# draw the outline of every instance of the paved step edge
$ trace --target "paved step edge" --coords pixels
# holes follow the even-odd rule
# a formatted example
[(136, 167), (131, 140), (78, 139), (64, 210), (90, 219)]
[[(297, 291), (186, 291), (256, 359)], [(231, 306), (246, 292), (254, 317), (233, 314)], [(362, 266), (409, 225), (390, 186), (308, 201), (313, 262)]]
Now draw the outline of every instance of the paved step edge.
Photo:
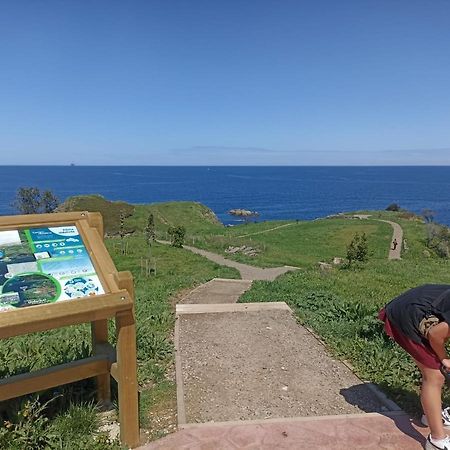
[(219, 278), (215, 278), (211, 280), (207, 283), (215, 281), (224, 282), (239, 283), (250, 284), (254, 281), (253, 280), (243, 279), (237, 279)]
[(292, 311), (285, 302), (260, 302), (258, 303), (244, 303), (228, 304), (224, 303), (212, 304), (176, 304), (176, 314), (199, 314), (203, 313), (207, 314), (209, 313), (244, 312), (253, 312), (271, 310), (281, 310)]
[(220, 422), (190, 423), (179, 424), (178, 429), (183, 429), (205, 427), (223, 427), (253, 424), (282, 423), (290, 423), (310, 421), (312, 422), (317, 421), (321, 421), (357, 419), (364, 419), (372, 417), (374, 418), (387, 417), (409, 416), (403, 411), (388, 411), (390, 412), (380, 413), (375, 412), (371, 413), (360, 413), (336, 415), (315, 416), (311, 416), (280, 418), (259, 419), (251, 420), (243, 420)]

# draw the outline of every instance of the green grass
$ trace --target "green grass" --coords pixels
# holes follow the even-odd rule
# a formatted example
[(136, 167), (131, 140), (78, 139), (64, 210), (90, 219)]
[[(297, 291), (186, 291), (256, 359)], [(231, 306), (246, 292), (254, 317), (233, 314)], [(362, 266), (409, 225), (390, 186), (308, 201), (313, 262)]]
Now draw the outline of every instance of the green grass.
[[(310, 266), (320, 261), (329, 261), (336, 257), (346, 257), (346, 247), (356, 232), (367, 234), (372, 258), (379, 259), (387, 258), (389, 246), (393, 230), (389, 224), (368, 220), (323, 219), (309, 222), (295, 222), (288, 226), (271, 231), (261, 232), (289, 222), (277, 222), (270, 226), (266, 223), (227, 228), (222, 235), (207, 235), (203, 239), (200, 235), (195, 241), (193, 245), (223, 254), (227, 247), (246, 245), (257, 249), (261, 252), (255, 257), (251, 257), (240, 254), (227, 257), (243, 262), (264, 267), (271, 267), (283, 265), (290, 265), (300, 267)], [(252, 236), (237, 237), (244, 234), (248, 231)]]

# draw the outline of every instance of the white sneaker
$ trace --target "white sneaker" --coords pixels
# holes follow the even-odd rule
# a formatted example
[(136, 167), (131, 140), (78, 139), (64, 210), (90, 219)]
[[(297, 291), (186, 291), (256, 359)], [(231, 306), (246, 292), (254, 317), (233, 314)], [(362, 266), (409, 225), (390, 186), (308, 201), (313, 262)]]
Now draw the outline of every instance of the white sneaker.
[[(449, 407), (442, 409), (442, 417), (444, 428), (449, 428), (450, 430), (450, 407)], [(424, 414), (421, 418), (421, 423), (426, 426), (428, 426), (428, 421), (426, 416)]]
[(428, 435), (425, 446), (425, 450), (450, 450), (450, 440), (449, 436), (445, 436), (447, 437), (441, 441), (441, 445), (439, 446), (431, 442), (431, 435)]

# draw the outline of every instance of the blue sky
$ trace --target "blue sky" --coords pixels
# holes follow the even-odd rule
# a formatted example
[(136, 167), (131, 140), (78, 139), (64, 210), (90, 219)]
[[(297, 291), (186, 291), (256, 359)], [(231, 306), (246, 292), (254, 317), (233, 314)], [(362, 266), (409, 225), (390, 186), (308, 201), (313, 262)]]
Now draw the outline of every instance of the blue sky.
[(419, 0), (201, 1), (134, 1), (4, 0), (0, 2), (0, 164), (38, 164), (225, 165), (319, 165), (450, 164), (450, 0)]

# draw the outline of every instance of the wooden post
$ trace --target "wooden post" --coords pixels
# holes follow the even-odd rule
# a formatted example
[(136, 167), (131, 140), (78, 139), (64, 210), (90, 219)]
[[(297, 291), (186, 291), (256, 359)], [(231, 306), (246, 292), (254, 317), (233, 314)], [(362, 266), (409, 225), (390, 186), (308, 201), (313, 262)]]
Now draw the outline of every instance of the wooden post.
[(137, 381), (136, 360), (136, 337), (134, 313), (130, 310), (116, 315), (117, 341), (117, 364), (118, 386), (119, 413), (120, 431), (121, 442), (133, 448), (139, 445), (139, 430)]
[[(111, 392), (110, 373), (98, 375), (96, 378), (97, 386), (97, 401), (103, 409), (109, 409), (111, 406)], [(108, 343), (108, 323), (106, 319), (93, 322), (91, 322), (91, 328), (92, 344), (93, 354), (95, 355), (99, 354), (99, 345)]]
[[(120, 430), (121, 442), (133, 448), (139, 445), (139, 424), (138, 401), (138, 391), (136, 357), (136, 332), (134, 314), (134, 307), (133, 310), (129, 310), (121, 312), (116, 315), (117, 344), (116, 343), (117, 357), (117, 367), (119, 411)], [(116, 273), (116, 280), (120, 289), (126, 289), (134, 301), (134, 287), (132, 275), (129, 271)]]

